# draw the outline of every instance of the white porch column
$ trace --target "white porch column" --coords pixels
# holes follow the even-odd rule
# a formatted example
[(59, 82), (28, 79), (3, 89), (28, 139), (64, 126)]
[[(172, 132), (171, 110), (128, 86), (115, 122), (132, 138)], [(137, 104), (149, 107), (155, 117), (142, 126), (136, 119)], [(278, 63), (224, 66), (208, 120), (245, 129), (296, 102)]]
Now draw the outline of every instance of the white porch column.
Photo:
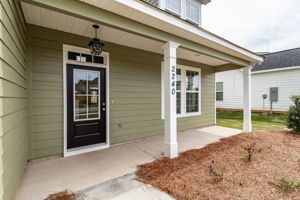
[(173, 158), (178, 156), (177, 130), (176, 107), (176, 50), (179, 44), (170, 41), (163, 45), (164, 53), (164, 82), (164, 90), (165, 88), (164, 95), (165, 103), (164, 107), (165, 111), (165, 121), (164, 125), (165, 127), (164, 136), (165, 134), (164, 141), (164, 154), (166, 157)]
[(252, 66), (250, 66), (243, 69), (243, 101), (244, 105), (243, 112), (243, 132), (250, 132), (252, 131), (252, 127), (251, 110), (251, 72)]

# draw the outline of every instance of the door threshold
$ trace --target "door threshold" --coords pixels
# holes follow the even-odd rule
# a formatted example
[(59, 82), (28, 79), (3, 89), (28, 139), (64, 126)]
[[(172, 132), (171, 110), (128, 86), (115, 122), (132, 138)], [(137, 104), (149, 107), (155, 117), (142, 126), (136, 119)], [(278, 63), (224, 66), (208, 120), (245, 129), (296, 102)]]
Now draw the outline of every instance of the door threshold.
[(99, 143), (97, 144), (96, 144), (80, 147), (68, 149), (64, 152), (64, 157), (65, 157), (81, 154), (95, 151), (104, 149), (109, 148), (109, 145), (106, 143)]

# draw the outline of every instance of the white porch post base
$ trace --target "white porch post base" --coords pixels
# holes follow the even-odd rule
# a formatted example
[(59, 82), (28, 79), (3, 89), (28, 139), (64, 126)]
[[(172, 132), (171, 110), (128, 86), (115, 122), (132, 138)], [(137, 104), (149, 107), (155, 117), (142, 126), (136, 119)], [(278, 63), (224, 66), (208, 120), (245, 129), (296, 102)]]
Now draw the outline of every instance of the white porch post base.
[(164, 89), (165, 89), (164, 93), (165, 103), (164, 107), (165, 111), (165, 118), (164, 125), (165, 129), (164, 138), (164, 156), (169, 158), (173, 158), (178, 156), (177, 130), (176, 95), (176, 64), (177, 66), (176, 59), (176, 50), (179, 44), (170, 41), (163, 45), (164, 53), (164, 64), (163, 68), (164, 72), (164, 77), (165, 85)]
[(251, 110), (251, 71), (252, 67), (251, 66), (249, 67), (244, 68), (243, 75), (243, 101), (244, 105), (243, 112), (243, 132), (250, 132), (252, 131), (252, 127)]
[(172, 144), (166, 143), (168, 142), (164, 142), (164, 156), (170, 158), (174, 158), (178, 156), (178, 144), (177, 142)]

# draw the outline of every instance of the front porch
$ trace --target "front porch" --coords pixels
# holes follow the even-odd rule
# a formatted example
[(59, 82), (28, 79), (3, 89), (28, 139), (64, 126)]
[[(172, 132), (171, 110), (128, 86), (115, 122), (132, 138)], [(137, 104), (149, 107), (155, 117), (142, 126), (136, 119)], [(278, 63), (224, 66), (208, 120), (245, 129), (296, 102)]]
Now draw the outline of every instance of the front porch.
[[(252, 65), (263, 60), (259, 56), (203, 29), (190, 24), (150, 5), (135, 0), (103, 1), (81, 0), (56, 1), (34, 0), (11, 0), (9, 4), (5, 0), (3, 6), (7, 12), (1, 12), (1, 20), (6, 28), (1, 28), (1, 57), (3, 67), (0, 109), (2, 126), (0, 132), (2, 159), (1, 173), (5, 175), (0, 182), (4, 192), (0, 196), (4, 199), (13, 199), (20, 182), (23, 181), (18, 193), (18, 199), (40, 200), (48, 194), (68, 188), (76, 191), (133, 171), (138, 164), (146, 163), (163, 155), (172, 158), (176, 157), (179, 152), (200, 147), (239, 131), (218, 127), (196, 128), (215, 125), (216, 121), (215, 89), (215, 72), (237, 69), (243, 70), (244, 132), (251, 131), (250, 99), (251, 80), (250, 71)], [(97, 55), (88, 49), (88, 45), (93, 37), (99, 37), (105, 45), (101, 54)], [(93, 25), (100, 25), (99, 35), (95, 35)], [(154, 136), (154, 138), (138, 141), (134, 140)], [(177, 131), (188, 130), (179, 135), (177, 141)], [(56, 156), (54, 160), (47, 157)], [(26, 173), (23, 179), (24, 168)]]
[[(67, 189), (78, 191), (133, 172), (136, 170), (136, 166), (142, 164), (150, 162), (163, 156), (163, 135), (161, 135), (116, 145), (108, 149), (88, 153), (64, 158), (60, 157), (51, 157), (34, 160), (29, 163), (22, 182), (18, 192), (16, 200), (40, 200), (46, 197), (47, 195)], [(233, 135), (238, 134), (240, 130), (233, 129), (215, 126), (191, 129), (178, 133), (179, 149), (179, 153), (191, 149), (200, 148), (210, 143), (216, 142), (221, 138), (227, 137)]]
[[(187, 129), (215, 124), (215, 72), (224, 71), (232, 69), (244, 69), (244, 132), (251, 132), (250, 103), (250, 80), (249, 73), (252, 63), (241, 58), (214, 49), (203, 41), (201, 45), (182, 40), (178, 37), (170, 34), (165, 39), (165, 33), (156, 31), (140, 34), (117, 26), (118, 20), (107, 23), (98, 18), (86, 19), (77, 7), (76, 15), (71, 14), (66, 10), (56, 10), (63, 5), (41, 5), (34, 1), (25, 1), (21, 3), (28, 29), (32, 64), (30, 73), (31, 83), (31, 92), (30, 96), (32, 133), (29, 145), (29, 159), (58, 154), (69, 156), (101, 149), (107, 148), (114, 144), (151, 136), (164, 132), (164, 156), (171, 158), (177, 157), (178, 153), (177, 130)], [(102, 53), (98, 56), (92, 55), (87, 46), (88, 41), (93, 37), (97, 37), (91, 27), (96, 24), (100, 24), (100, 31), (99, 36), (105, 45)], [(137, 26), (136, 22), (129, 20), (128, 29), (130, 24)], [(94, 12), (98, 14), (101, 11), (93, 6)], [(144, 26), (135, 31), (143, 30), (149, 27)], [(73, 4), (67, 5), (63, 8), (70, 8)], [(96, 58), (101, 60), (95, 63)], [(109, 13), (110, 19), (114, 17)]]

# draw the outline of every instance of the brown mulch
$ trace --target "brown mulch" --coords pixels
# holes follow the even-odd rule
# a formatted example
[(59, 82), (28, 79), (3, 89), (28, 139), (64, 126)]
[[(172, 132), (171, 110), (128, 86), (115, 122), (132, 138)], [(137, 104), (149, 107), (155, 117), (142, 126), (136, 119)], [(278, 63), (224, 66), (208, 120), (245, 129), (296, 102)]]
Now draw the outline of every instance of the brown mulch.
[(66, 190), (67, 191), (60, 192), (53, 194), (49, 195), (46, 199), (43, 200), (76, 200), (76, 196), (72, 191)]
[[(262, 131), (264, 132), (243, 133), (238, 135), (223, 139), (219, 142), (211, 144), (203, 148), (191, 150), (181, 153), (179, 157), (175, 159), (164, 158), (138, 167), (137, 176), (139, 180), (145, 183), (150, 184), (168, 193), (179, 200), (288, 200), (286, 199), (300, 200), (300, 192), (295, 192), (285, 195), (274, 186), (280, 178), (284, 177), (296, 183), (300, 183), (300, 135), (293, 134), (288, 131)], [(251, 153), (250, 160), (248, 151)]]

